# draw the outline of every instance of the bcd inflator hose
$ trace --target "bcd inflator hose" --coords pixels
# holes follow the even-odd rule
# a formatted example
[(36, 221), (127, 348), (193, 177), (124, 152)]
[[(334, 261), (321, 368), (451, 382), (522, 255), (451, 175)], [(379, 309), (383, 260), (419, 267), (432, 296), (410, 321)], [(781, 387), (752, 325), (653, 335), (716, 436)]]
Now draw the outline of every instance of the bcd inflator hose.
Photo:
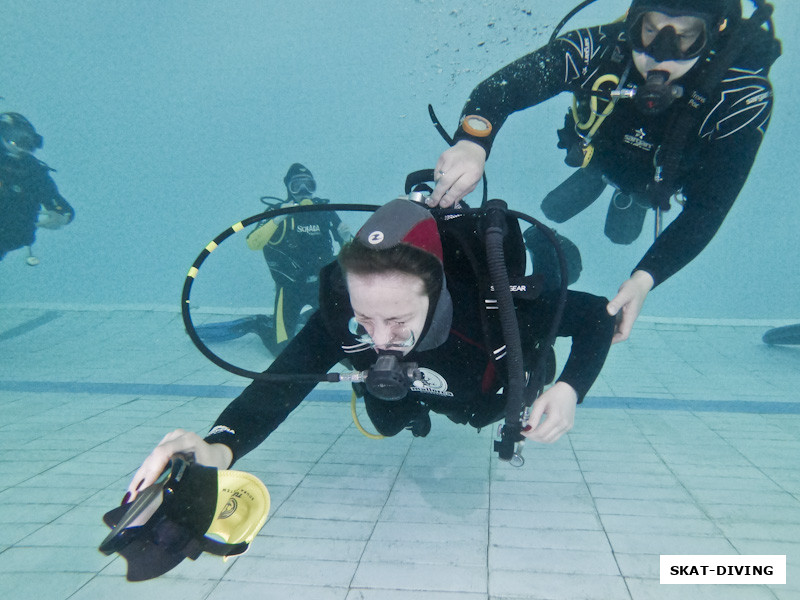
[(506, 232), (506, 202), (494, 199), (488, 202), (485, 208), (486, 227), (484, 232), (487, 257), (487, 264), (497, 301), (502, 330), (506, 348), (506, 360), (508, 375), (508, 398), (506, 409), (505, 422), (501, 429), (501, 439), (495, 442), (495, 448), (501, 460), (511, 461), (515, 455), (515, 444), (522, 440), (521, 430), (525, 407), (525, 379), (521, 338), (512, 296), (510, 289), (503, 245)]

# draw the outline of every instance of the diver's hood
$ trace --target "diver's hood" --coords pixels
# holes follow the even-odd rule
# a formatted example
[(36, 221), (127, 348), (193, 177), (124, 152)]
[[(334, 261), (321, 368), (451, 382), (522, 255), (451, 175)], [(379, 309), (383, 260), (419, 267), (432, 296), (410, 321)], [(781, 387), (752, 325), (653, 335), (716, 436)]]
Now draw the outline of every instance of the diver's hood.
[(368, 247), (380, 250), (389, 249), (400, 244), (408, 244), (435, 256), (442, 267), (442, 285), (438, 298), (431, 298), (425, 325), (419, 341), (414, 347), (414, 351), (425, 351), (438, 347), (446, 341), (451, 327), (453, 311), (452, 300), (448, 290), (443, 265), (443, 250), (436, 220), (428, 209), (422, 204), (403, 198), (397, 198), (383, 206), (371, 215), (355, 236), (356, 241)]
[(353, 242), (375, 250), (387, 250), (401, 244), (407, 244), (434, 256), (441, 266), (442, 285), (438, 297), (431, 297), (426, 320), (419, 340), (414, 347), (414, 352), (423, 352), (440, 346), (447, 340), (453, 320), (453, 302), (447, 289), (447, 281), (444, 274), (444, 253), (437, 223), (430, 211), (424, 205), (405, 198), (397, 198), (380, 207), (370, 216), (355, 236)]
[(448, 338), (452, 323), (453, 313), (452, 299), (447, 288), (447, 281), (443, 274), (443, 279), (441, 291), (437, 300), (431, 304), (425, 326), (420, 340), (414, 348), (414, 351), (425, 351), (433, 349), (443, 344)]

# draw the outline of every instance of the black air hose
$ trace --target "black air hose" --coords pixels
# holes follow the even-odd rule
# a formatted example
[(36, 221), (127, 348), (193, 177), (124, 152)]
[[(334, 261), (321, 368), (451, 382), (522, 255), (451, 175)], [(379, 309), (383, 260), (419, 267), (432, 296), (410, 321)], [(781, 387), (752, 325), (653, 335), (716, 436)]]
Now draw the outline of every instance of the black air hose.
[(493, 199), (486, 204), (486, 227), (484, 232), (487, 257), (487, 265), (497, 301), (503, 335), (506, 347), (507, 383), (507, 399), (505, 424), (502, 431), (502, 440), (496, 448), (502, 460), (511, 460), (515, 442), (522, 440), (521, 429), (525, 403), (525, 378), (521, 338), (506, 267), (503, 243), (506, 231), (506, 203), (501, 200)]

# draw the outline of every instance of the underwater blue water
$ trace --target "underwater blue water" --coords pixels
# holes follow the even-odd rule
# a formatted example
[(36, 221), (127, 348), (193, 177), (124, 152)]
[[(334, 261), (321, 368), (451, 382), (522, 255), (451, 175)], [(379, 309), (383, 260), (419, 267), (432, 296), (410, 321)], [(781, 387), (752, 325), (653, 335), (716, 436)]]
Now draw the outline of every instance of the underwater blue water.
[[(476, 2), (431, 0), (325, 2), (315, 1), (178, 2), (173, 1), (57, 3), (7, 0), (0, 14), (0, 111), (18, 111), (29, 117), (46, 140), (38, 156), (57, 170), (53, 177), (78, 214), (74, 223), (59, 232), (42, 231), (34, 250), (42, 263), (34, 269), (25, 265), (22, 250), (0, 262), (0, 303), (129, 304), (177, 305), (186, 270), (202, 247), (225, 227), (260, 210), (259, 196), (284, 193), (281, 177), (296, 160), (309, 166), (319, 182), (318, 194), (338, 202), (382, 203), (400, 193), (406, 172), (432, 167), (445, 145), (431, 125), (426, 106), (430, 102), (451, 132), (471, 87), (498, 68), (541, 44), (574, 2)], [(777, 30), (784, 43), (784, 54), (771, 71), (777, 98), (771, 126), (746, 186), (719, 234), (700, 257), (649, 297), (643, 315), (792, 320), (800, 315), (797, 227), (800, 211), (795, 195), (798, 84), (794, 76), (798, 12), (790, 0), (775, 0)], [(570, 173), (554, 143), (569, 97), (563, 96), (509, 119), (487, 164), (491, 195), (537, 217), (542, 196)], [(580, 244), (585, 268), (576, 288), (611, 296), (650, 243), (649, 222), (639, 241), (629, 247), (612, 246), (602, 235), (606, 197), (558, 230)], [(613, 20), (625, 10), (625, 0), (599, 0), (569, 26)]]
[[(747, 184), (719, 234), (700, 257), (649, 296), (643, 315), (677, 320), (641, 320), (630, 342), (615, 345), (570, 434), (554, 445), (528, 445), (524, 469), (514, 469), (494, 458), (491, 427), (478, 432), (435, 417), (431, 437), (400, 436), (375, 443), (356, 431), (340, 385), (323, 386), (237, 467), (258, 474), (273, 495), (270, 521), (246, 556), (225, 563), (208, 555), (148, 584), (127, 584), (124, 561), (101, 555), (96, 547), (107, 532), (99, 517), (117, 503), (142, 459), (168, 430), (178, 426), (202, 433), (247, 382), (212, 365), (189, 343), (177, 310), (186, 272), (201, 249), (224, 228), (263, 209), (259, 196), (285, 194), (282, 178), (292, 162), (304, 162), (318, 179), (318, 194), (335, 202), (384, 203), (400, 193), (407, 172), (432, 167), (445, 145), (429, 121), (428, 102), (451, 132), (470, 89), (498, 68), (547, 41), (554, 25), (579, 0), (192, 0), (83, 1), (5, 0), (0, 11), (0, 110), (26, 114), (46, 140), (38, 156), (56, 169), (55, 180), (78, 214), (74, 223), (59, 231), (42, 231), (34, 248), (41, 265), (28, 267), (20, 250), (0, 261), (0, 573), (0, 589), (16, 600), (86, 600), (152, 597), (216, 600), (238, 596), (383, 600), (387, 598), (541, 598), (786, 600), (800, 597), (800, 484), (799, 349), (761, 344), (762, 324), (687, 323), (685, 317), (800, 321), (797, 226), (800, 206), (795, 200), (798, 83), (794, 71), (800, 16), (795, 0), (773, 0), (784, 54), (771, 71), (777, 97), (773, 120)], [(555, 137), (570, 99), (564, 96), (509, 119), (487, 165), (491, 195), (537, 217), (542, 196), (569, 175)], [(658, 582), (659, 554), (788, 554), (788, 586), (714, 586), (666, 591)], [(239, 234), (216, 250), (195, 283), (200, 307), (222, 306), (235, 315), (272, 306), (272, 284), (260, 254), (246, 251)], [(584, 270), (575, 288), (611, 296), (650, 243), (647, 227), (637, 244), (618, 248), (602, 236), (607, 196), (558, 230), (581, 245)], [(598, 0), (567, 27), (610, 21), (623, 13), (629, 0)], [(251, 334), (230, 344), (236, 356), (264, 362), (264, 348)], [(201, 309), (200, 318), (224, 318)]]

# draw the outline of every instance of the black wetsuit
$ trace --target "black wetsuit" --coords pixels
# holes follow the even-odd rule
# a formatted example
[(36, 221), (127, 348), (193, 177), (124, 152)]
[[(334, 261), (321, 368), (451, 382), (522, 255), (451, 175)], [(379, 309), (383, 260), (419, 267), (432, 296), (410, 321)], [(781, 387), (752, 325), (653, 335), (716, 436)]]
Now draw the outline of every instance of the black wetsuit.
[[(274, 339), (269, 346), (273, 352), (278, 351), (294, 334), (304, 307), (309, 304), (315, 310), (318, 306), (318, 273), (335, 255), (333, 241), (343, 244), (338, 230), (341, 220), (334, 211), (292, 213), (282, 221), (263, 248), (263, 254), (276, 285), (274, 305)], [(315, 198), (313, 204), (325, 203), (329, 201)]]
[[(418, 363), (424, 374), (422, 385), (414, 387), (402, 401), (382, 401), (366, 393), (365, 402), (369, 416), (378, 431), (384, 435), (396, 435), (421, 411), (429, 409), (445, 415), (455, 422), (485, 425), (501, 417), (506, 399), (497, 393), (504, 380), (504, 345), (498, 335), (498, 313), (488, 308), (480, 294), (477, 278), (466, 260), (456, 252), (448, 252), (448, 238), (443, 235), (447, 287), (453, 300), (453, 317), (449, 334), (443, 344), (428, 351), (413, 350), (403, 359)], [(374, 349), (358, 341), (347, 327), (353, 313), (338, 263), (332, 263), (321, 272), (321, 307), (269, 367), (267, 373), (325, 373), (338, 362), (347, 359), (355, 370), (365, 370), (374, 364), (376, 357)], [(210, 443), (222, 443), (230, 447), (236, 460), (260, 444), (314, 388), (314, 383), (279, 383), (255, 381), (221, 413), (206, 440)], [(558, 334), (573, 337), (570, 355), (558, 379), (574, 387), (581, 401), (597, 377), (605, 360), (613, 333), (614, 319), (606, 313), (606, 298), (571, 291)], [(524, 349), (529, 351), (546, 336), (557, 304), (553, 295), (545, 294), (534, 300), (515, 299)], [(440, 232), (452, 224), (446, 221), (439, 221)], [(533, 353), (527, 352), (530, 364), (534, 364)]]
[(51, 170), (48, 166), (31, 155), (25, 154), (15, 157), (2, 153), (0, 157), (0, 260), (7, 252), (34, 244), (37, 229), (36, 225), (40, 207), (66, 216), (69, 223), (74, 217), (74, 210), (59, 193), (55, 183), (49, 174)]
[[(768, 124), (772, 105), (772, 90), (763, 68), (740, 59), (725, 75), (716, 95), (711, 98), (700, 124), (685, 146), (676, 183), (686, 201), (682, 212), (660, 235), (635, 268), (652, 274), (656, 286), (681, 269), (702, 251), (716, 233), (745, 182)], [(598, 78), (608, 74), (622, 76), (631, 61), (631, 52), (624, 40), (624, 22), (566, 33), (554, 42), (508, 65), (478, 85), (466, 103), (462, 115), (478, 114), (489, 120), (493, 127), (490, 135), (482, 138), (469, 135), (459, 127), (455, 140), (468, 139), (484, 147), (488, 153), (499, 130), (510, 114), (537, 104), (562, 92), (584, 95)], [(621, 99), (599, 128), (593, 140), (595, 152), (588, 168), (599, 169), (608, 180), (626, 193), (641, 193), (654, 178), (654, 157), (687, 97), (674, 102), (667, 111), (656, 116), (647, 116), (638, 111), (631, 100)], [(642, 84), (642, 78), (634, 66), (629, 69), (628, 86)], [(697, 67), (681, 79), (687, 90), (692, 90), (692, 79), (699, 71)]]

